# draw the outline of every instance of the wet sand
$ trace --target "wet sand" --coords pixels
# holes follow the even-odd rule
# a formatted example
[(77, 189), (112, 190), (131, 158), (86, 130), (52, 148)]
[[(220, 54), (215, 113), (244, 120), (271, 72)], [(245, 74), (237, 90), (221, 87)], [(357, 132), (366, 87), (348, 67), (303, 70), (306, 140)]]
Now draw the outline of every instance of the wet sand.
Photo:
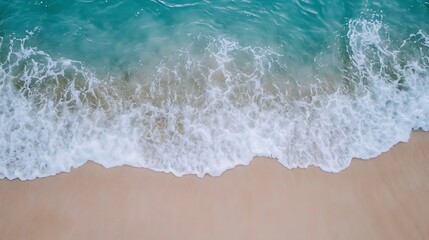
[(289, 170), (280, 165), (275, 159), (257, 158), (248, 166), (240, 166), (226, 172), (221, 177), (203, 177), (187, 176), (179, 178), (172, 175), (139, 168), (123, 167), (108, 169), (91, 162), (80, 168), (55, 176), (32, 181), (0, 180), (0, 239), (429, 239), (429, 133), (414, 132), (408, 144), (398, 144), (388, 152), (370, 161), (355, 160), (349, 168), (337, 174), (326, 173), (316, 168)]

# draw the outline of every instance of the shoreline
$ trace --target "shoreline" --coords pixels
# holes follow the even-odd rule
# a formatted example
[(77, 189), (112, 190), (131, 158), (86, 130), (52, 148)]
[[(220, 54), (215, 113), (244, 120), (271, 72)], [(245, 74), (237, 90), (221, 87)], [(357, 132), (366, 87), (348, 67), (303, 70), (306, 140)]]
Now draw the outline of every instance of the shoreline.
[(284, 239), (288, 237), (295, 239), (429, 239), (429, 230), (426, 225), (429, 221), (429, 184), (429, 132), (414, 131), (408, 143), (400, 143), (374, 159), (366, 160), (353, 159), (350, 166), (338, 173), (327, 173), (315, 167), (304, 169), (288, 169), (280, 164), (277, 160), (263, 157), (255, 157), (248, 166), (238, 166), (225, 172), (219, 177), (206, 176), (202, 178), (192, 175), (180, 177), (147, 169), (126, 166), (107, 169), (91, 161), (70, 172), (28, 181), (0, 179), (0, 231), (5, 239), (217, 239)]

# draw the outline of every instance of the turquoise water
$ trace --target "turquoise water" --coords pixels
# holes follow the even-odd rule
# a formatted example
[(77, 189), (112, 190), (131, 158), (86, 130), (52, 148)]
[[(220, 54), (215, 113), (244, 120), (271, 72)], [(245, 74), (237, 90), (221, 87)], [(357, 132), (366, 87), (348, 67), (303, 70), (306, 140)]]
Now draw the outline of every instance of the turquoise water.
[(283, 165), (290, 168), (314, 165), (333, 173), (348, 167), (352, 158), (372, 158), (389, 149), (396, 143), (407, 140), (412, 129), (429, 130), (429, 9), (428, 1), (300, 1), (130, 1), (87, 1), (0, 1), (0, 178), (32, 179), (70, 170), (92, 160), (109, 167), (127, 164), (176, 174), (219, 175), (226, 170), (240, 164), (248, 164), (253, 156), (268, 156), (278, 158)]

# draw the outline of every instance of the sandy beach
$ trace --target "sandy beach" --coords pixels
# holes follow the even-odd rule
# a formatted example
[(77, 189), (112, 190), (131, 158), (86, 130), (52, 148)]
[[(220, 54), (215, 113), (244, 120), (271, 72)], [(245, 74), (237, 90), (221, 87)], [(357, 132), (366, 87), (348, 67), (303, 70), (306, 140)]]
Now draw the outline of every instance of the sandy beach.
[(415, 132), (408, 143), (398, 144), (388, 152), (370, 161), (354, 160), (349, 168), (337, 174), (327, 173), (313, 167), (308, 169), (286, 169), (273, 159), (257, 158), (248, 166), (240, 166), (226, 172), (220, 177), (205, 177), (187, 176), (179, 178), (172, 175), (127, 166), (108, 169), (92, 162), (70, 172), (31, 181), (0, 180), (0, 239), (429, 239), (429, 133)]

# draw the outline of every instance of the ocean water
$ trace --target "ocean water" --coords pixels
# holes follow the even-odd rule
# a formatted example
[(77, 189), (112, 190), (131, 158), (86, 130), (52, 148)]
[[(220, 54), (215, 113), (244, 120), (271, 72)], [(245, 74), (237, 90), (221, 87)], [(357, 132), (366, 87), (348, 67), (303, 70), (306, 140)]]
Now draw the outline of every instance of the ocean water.
[(109, 168), (126, 164), (175, 174), (218, 175), (235, 166), (248, 164), (255, 155), (277, 158), (287, 168), (315, 166), (330, 172), (337, 172), (349, 166), (352, 158), (368, 159), (385, 152), (398, 142), (407, 141), (413, 128), (429, 131), (429, 2), (425, 0), (336, 0), (238, 1), (211, 0), (199, 1), (145, 0), (13, 1), (0, 0), (0, 178), (32, 179), (56, 174), (81, 166), (90, 159)]

